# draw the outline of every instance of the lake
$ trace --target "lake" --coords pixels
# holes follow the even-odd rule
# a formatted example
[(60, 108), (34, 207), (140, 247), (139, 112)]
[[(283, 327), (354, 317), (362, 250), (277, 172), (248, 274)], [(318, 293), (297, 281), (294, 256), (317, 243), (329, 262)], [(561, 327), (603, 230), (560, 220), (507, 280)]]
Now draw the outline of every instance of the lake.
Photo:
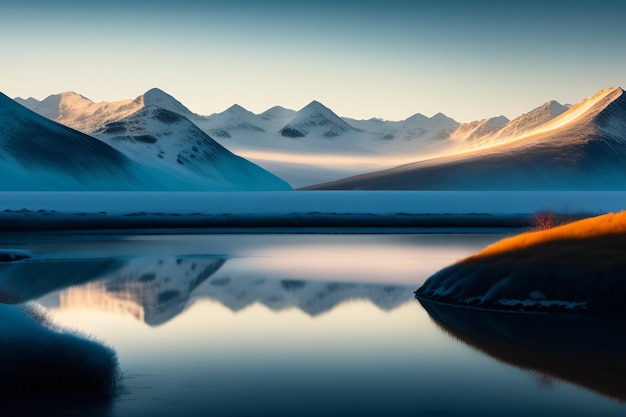
[(448, 310), (440, 306), (421, 306), (412, 293), (433, 273), (501, 238), (503, 234), (258, 234), (111, 234), (20, 234), (0, 236), (0, 247), (27, 249), (36, 254), (32, 260), (0, 265), (0, 282), (43, 306), (56, 324), (80, 331), (116, 349), (123, 377), (111, 399), (34, 399), (24, 403), (0, 406), (3, 415), (173, 416), (432, 416), (625, 415), (626, 371), (620, 361), (624, 356), (621, 344), (610, 340), (615, 329), (588, 331), (600, 345), (567, 353), (569, 361), (558, 358), (560, 336), (545, 327), (599, 329), (593, 322), (586, 328), (572, 318), (525, 318)]

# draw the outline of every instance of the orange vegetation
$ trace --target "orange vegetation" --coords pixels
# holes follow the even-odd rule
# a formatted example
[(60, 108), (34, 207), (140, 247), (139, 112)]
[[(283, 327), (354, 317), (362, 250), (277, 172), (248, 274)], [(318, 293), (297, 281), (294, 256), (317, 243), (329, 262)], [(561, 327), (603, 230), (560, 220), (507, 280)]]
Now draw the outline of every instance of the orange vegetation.
[(614, 234), (626, 234), (626, 210), (618, 213), (611, 213), (600, 216), (577, 221), (564, 225), (545, 230), (528, 232), (504, 239), (493, 244), (467, 259), (468, 260), (482, 258), (506, 252), (514, 251), (530, 247), (538, 244), (552, 242), (562, 240), (582, 239), (591, 238)]

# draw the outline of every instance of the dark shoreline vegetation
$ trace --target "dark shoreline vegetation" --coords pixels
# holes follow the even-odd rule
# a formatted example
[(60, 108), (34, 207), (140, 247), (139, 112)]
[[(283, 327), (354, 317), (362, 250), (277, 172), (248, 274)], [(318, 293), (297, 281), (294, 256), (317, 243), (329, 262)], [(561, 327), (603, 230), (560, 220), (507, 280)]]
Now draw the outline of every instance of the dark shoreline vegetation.
[(36, 306), (28, 304), (12, 305), (0, 303), (0, 312), (2, 319), (0, 326), (0, 389), (0, 399), (4, 402), (36, 394), (47, 395), (56, 394), (74, 397), (85, 395), (106, 396), (112, 395), (115, 386), (119, 378), (119, 366), (116, 353), (113, 349), (79, 333), (59, 328)]
[(542, 312), (565, 311), (583, 311), (591, 313), (626, 312), (626, 257), (623, 252), (626, 247), (626, 211), (578, 221), (550, 229), (524, 233), (497, 242), (478, 253), (441, 270), (433, 275), (415, 292), (416, 298), (422, 301), (497, 311)]
[[(192, 213), (188, 214), (156, 212), (133, 212), (122, 215), (110, 215), (104, 212), (98, 213), (63, 213), (52, 211), (31, 211), (24, 209), (15, 211), (7, 210), (0, 212), (0, 232), (27, 231), (98, 230), (123, 229), (135, 230), (160, 228), (169, 229), (192, 228), (220, 229), (229, 228), (235, 229), (258, 228), (339, 228), (343, 229), (360, 228), (390, 228), (399, 230), (411, 228), (533, 228), (537, 226), (535, 215), (498, 215), (483, 213), (458, 214), (454, 213), (426, 213), (422, 214), (406, 213), (375, 214), (347, 213), (324, 213), (320, 212), (258, 215)], [(584, 214), (569, 216), (575, 219), (588, 217)]]

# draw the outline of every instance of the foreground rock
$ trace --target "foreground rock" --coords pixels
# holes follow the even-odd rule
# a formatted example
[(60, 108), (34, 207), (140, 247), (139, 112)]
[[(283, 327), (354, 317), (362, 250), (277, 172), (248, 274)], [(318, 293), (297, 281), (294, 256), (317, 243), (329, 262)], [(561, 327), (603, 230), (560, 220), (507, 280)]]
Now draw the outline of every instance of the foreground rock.
[(463, 306), (497, 310), (536, 311), (552, 311), (556, 310), (597, 312), (604, 311), (626, 311), (626, 211), (583, 220), (544, 231), (524, 233), (498, 242), (476, 254), (440, 271), (431, 277), (415, 292), (418, 299)]

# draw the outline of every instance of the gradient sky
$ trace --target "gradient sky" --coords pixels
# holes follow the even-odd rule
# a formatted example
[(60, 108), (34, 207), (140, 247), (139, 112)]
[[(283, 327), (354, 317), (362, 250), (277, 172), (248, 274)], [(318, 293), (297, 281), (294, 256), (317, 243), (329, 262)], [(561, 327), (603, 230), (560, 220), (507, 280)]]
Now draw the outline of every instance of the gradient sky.
[(72, 90), (96, 101), (112, 101), (136, 97), (155, 85), (173, 95), (195, 112), (204, 115), (220, 112), (236, 102), (257, 114), (276, 104), (297, 110), (316, 98), (342, 116), (364, 119), (375, 117), (398, 121), (418, 112), (430, 116), (440, 111), (461, 122), (501, 115), (513, 118), (553, 98), (562, 103), (575, 103), (603, 88), (626, 86), (626, 24), (626, 1), (596, 1), (583, 4), (543, 1), (506, 2), (476, 1), (314, 1), (131, 1), (111, 0), (104, 2), (26, 0), (17, 2), (0, 0), (0, 91), (10, 96), (44, 98), (48, 95)]

